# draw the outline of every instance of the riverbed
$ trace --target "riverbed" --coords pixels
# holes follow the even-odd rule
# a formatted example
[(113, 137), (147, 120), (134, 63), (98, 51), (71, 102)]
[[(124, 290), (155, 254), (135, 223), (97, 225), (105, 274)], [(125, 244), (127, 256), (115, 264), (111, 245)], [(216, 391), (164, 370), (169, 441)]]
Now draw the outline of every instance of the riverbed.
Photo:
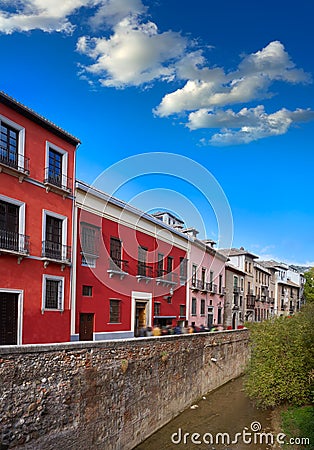
[[(207, 394), (186, 410), (180, 414), (145, 441), (134, 449), (139, 450), (183, 449), (188, 450), (198, 449), (233, 450), (267, 450), (275, 447), (271, 443), (271, 439), (277, 440), (271, 429), (271, 412), (257, 409), (249, 398), (245, 394), (243, 388), (243, 378), (241, 377), (226, 384), (213, 392)], [(261, 433), (268, 433), (267, 437)]]

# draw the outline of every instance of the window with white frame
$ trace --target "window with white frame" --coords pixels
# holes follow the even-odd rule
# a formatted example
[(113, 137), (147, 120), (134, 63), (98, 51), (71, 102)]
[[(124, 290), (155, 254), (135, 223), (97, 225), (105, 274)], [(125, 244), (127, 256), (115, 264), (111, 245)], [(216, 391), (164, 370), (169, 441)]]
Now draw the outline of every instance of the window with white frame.
[(42, 257), (55, 260), (62, 261), (69, 261), (71, 256), (70, 253), (70, 247), (67, 246), (67, 217), (47, 210), (43, 210), (42, 238)]
[(96, 267), (96, 261), (99, 255), (100, 239), (100, 228), (91, 224), (86, 223), (81, 221), (80, 228), (80, 236), (81, 250), (82, 250), (81, 254), (82, 258), (81, 262), (82, 266), (94, 268)]
[(29, 237), (24, 235), (25, 231), (25, 203), (15, 199), (10, 198), (6, 196), (0, 195), (0, 249), (24, 253), (28, 253), (29, 249)]
[(68, 153), (63, 149), (49, 142), (46, 142), (46, 158), (45, 173), (44, 182), (66, 190), (71, 190), (71, 180), (68, 176)]
[(25, 162), (24, 155), (25, 129), (20, 125), (1, 115), (0, 116), (0, 163), (23, 171), (27, 169)]
[(43, 275), (43, 310), (55, 310), (64, 311), (64, 277), (59, 277), (47, 275)]
[(191, 306), (191, 312), (192, 316), (195, 316), (196, 315), (197, 307), (197, 299), (193, 297), (192, 299)]

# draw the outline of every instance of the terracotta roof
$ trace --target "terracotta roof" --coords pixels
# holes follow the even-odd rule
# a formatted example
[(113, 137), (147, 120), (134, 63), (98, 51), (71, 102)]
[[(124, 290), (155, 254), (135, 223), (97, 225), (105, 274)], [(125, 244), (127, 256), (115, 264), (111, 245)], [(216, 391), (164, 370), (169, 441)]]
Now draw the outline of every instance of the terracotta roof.
[(65, 140), (73, 145), (77, 146), (80, 142), (80, 140), (61, 128), (56, 125), (55, 124), (28, 107), (19, 102), (2, 91), (0, 91), (0, 102), (8, 106), (29, 119), (37, 123), (44, 128), (63, 138)]

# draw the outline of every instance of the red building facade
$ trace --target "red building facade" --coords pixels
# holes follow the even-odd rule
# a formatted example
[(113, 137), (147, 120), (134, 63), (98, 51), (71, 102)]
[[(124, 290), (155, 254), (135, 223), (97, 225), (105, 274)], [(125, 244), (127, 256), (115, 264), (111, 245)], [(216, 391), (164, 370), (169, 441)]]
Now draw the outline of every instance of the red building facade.
[(75, 163), (75, 153), (79, 140), (5, 94), (0, 93), (0, 345), (59, 342), (70, 341), (70, 283), (71, 275), (73, 222), (72, 224)]
[(140, 329), (151, 327), (156, 323), (161, 326), (183, 324), (186, 320), (186, 301), (187, 297), (186, 280), (188, 238), (150, 215), (146, 214), (83, 183), (78, 181), (76, 193), (77, 248), (75, 273), (77, 279), (74, 283), (76, 291), (73, 295), (72, 316), (72, 340), (91, 340), (134, 337), (140, 334)]

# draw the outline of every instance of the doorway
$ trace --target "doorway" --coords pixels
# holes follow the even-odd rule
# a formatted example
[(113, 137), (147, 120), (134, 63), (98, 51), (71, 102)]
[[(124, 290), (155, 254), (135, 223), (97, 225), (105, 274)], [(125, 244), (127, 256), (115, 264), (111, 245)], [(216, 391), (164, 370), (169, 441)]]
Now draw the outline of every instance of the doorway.
[(79, 334), (79, 340), (82, 341), (93, 341), (94, 318), (94, 313), (80, 313)]
[(147, 325), (147, 313), (146, 309), (147, 305), (147, 302), (137, 301), (136, 300), (135, 309), (135, 326), (134, 333), (137, 338), (140, 334), (140, 329), (143, 328), (145, 329)]
[(207, 322), (207, 326), (210, 330), (212, 328), (213, 322), (213, 309), (212, 307), (208, 307)]
[(1, 292), (0, 295), (0, 345), (17, 345), (18, 341), (18, 302), (19, 294), (15, 293)]

